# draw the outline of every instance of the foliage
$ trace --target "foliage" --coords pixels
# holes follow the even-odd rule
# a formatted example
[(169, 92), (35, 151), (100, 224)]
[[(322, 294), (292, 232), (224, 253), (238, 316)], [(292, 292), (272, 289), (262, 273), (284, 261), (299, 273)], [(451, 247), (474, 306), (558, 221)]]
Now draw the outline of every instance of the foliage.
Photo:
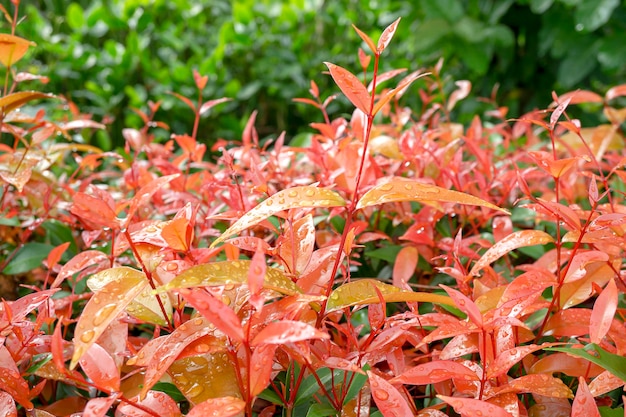
[[(368, 416), (525, 416), (622, 414), (626, 342), (624, 334), (624, 140), (622, 128), (626, 112), (616, 104), (626, 93), (626, 84), (613, 87), (603, 96), (584, 89), (554, 97), (553, 106), (507, 121), (507, 109), (496, 104), (481, 119), (477, 114), (467, 127), (452, 121), (451, 113), (470, 94), (471, 82), (459, 80), (450, 94), (439, 65), (411, 72), (379, 70), (400, 24), (400, 18), (385, 28), (376, 42), (355, 27), (368, 51), (359, 50), (359, 71), (326, 62), (330, 77), (355, 109), (349, 116), (331, 118), (328, 109), (336, 96), (325, 94), (311, 81), (310, 97), (297, 100), (318, 110), (324, 122), (311, 124), (316, 133), (286, 145), (284, 134), (263, 143), (255, 127), (256, 112), (249, 119), (238, 144), (218, 143), (221, 156), (212, 163), (203, 158), (208, 148), (198, 140), (199, 118), (224, 99), (204, 100), (203, 92), (210, 78), (194, 71), (192, 98), (176, 95), (196, 117), (191, 131), (160, 142), (153, 132), (169, 127), (152, 119), (161, 104), (151, 102), (141, 115), (144, 127), (124, 129), (125, 147), (115, 154), (76, 142), (67, 131), (103, 127), (77, 112), (59, 123), (41, 110), (34, 115), (17, 109), (36, 100), (53, 98), (40, 92), (15, 90), (32, 75), (15, 72), (15, 65), (32, 44), (13, 35), (4, 35), (0, 55), (7, 79), (0, 102), (2, 131), (14, 138), (13, 146), (3, 145), (0, 166), (2, 212), (0, 266), (3, 274), (28, 280), (16, 300), (1, 304), (0, 409), (4, 414), (114, 416)], [(587, 104), (602, 106), (605, 124), (584, 127), (566, 111)], [(417, 89), (424, 104), (417, 112), (401, 104), (406, 93)], [(15, 30), (16, 14), (3, 13)]]
[[(516, 114), (548, 105), (550, 91), (564, 92), (575, 87), (603, 90), (625, 78), (626, 57), (621, 46), (626, 43), (626, 11), (618, 0), (475, 0), (428, 0), (409, 2), (360, 0), (340, 1), (307, 0), (273, 1), (244, 0), (200, 2), (188, 0), (81, 1), (65, 2), (42, 0), (27, 5), (27, 16), (20, 26), (37, 44), (31, 71), (49, 74), (51, 91), (63, 91), (84, 111), (112, 127), (95, 135), (96, 144), (106, 150), (123, 145), (122, 129), (126, 127), (141, 128), (142, 120), (128, 108), (143, 108), (146, 100), (162, 100), (164, 115), (175, 133), (183, 133), (194, 118), (169, 92), (176, 92), (191, 97), (197, 93), (191, 78), (192, 68), (212, 77), (204, 92), (208, 97), (232, 97), (233, 102), (201, 118), (200, 139), (210, 143), (219, 137), (234, 141), (252, 110), (258, 110), (257, 127), (263, 137), (286, 129), (288, 139), (304, 131), (311, 120), (319, 121), (319, 115), (306, 106), (295, 105), (289, 100), (306, 95), (309, 80), (316, 80), (322, 92), (332, 89), (329, 79), (320, 76), (323, 61), (334, 60), (338, 65), (354, 67), (356, 58), (353, 53), (363, 42), (349, 27), (356, 21), (366, 33), (375, 33), (401, 15), (406, 21), (399, 29), (396, 53), (381, 63), (382, 70), (415, 67), (415, 62), (433, 66), (442, 56), (447, 64), (445, 73), (453, 79), (473, 79), (478, 97), (490, 97), (498, 84), (498, 101)], [(460, 104), (460, 122), (469, 123), (463, 115), (483, 112), (485, 108), (474, 98)], [(414, 109), (422, 105), (418, 96), (411, 94), (404, 101)], [(345, 101), (330, 112), (349, 111)]]

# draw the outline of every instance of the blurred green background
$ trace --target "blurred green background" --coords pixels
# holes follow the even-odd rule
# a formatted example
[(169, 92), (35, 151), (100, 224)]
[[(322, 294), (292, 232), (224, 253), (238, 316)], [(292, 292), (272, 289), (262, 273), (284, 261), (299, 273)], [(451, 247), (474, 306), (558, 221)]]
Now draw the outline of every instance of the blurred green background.
[[(92, 113), (97, 120), (112, 116), (111, 128), (92, 139), (100, 146), (108, 148), (121, 145), (123, 127), (141, 127), (141, 120), (130, 108), (147, 109), (147, 100), (164, 101), (156, 119), (167, 122), (176, 133), (190, 132), (194, 119), (190, 110), (167, 92), (176, 92), (195, 100), (197, 94), (192, 75), (193, 68), (210, 77), (204, 95), (206, 99), (229, 97), (234, 101), (218, 106), (202, 119), (199, 137), (209, 142), (221, 137), (230, 140), (237, 139), (250, 112), (258, 109), (257, 128), (262, 136), (287, 132), (288, 138), (310, 129), (309, 123), (322, 120), (317, 110), (291, 101), (294, 97), (308, 97), (309, 80), (317, 82), (324, 97), (339, 91), (324, 72), (323, 61), (330, 61), (358, 73), (357, 47), (366, 48), (351, 27), (352, 22), (376, 40), (382, 29), (400, 15), (402, 22), (382, 62), (383, 69), (405, 67), (411, 71), (434, 64), (441, 57), (445, 58), (444, 71), (454, 89), (453, 80), (471, 79), (475, 96), (488, 97), (498, 84), (498, 104), (509, 106), (511, 118), (535, 107), (547, 107), (552, 89), (560, 93), (579, 88), (603, 92), (610, 86), (626, 82), (626, 2), (615, 0), (291, 0), (280, 1), (260, 0), (86, 0), (71, 2), (64, 0), (23, 1), (17, 34), (38, 43), (29, 61), (29, 71), (51, 77), (44, 90), (69, 96), (83, 112)], [(476, 100), (467, 100), (458, 110), (457, 120), (469, 119), (481, 104)], [(406, 97), (407, 105), (420, 109), (416, 86)], [(336, 114), (351, 108), (341, 100), (331, 110)]]

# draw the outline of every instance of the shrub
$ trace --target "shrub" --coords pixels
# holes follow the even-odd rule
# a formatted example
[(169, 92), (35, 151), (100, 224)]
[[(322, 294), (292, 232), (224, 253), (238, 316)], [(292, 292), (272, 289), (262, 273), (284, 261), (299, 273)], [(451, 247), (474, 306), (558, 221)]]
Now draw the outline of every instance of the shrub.
[[(23, 409), (34, 415), (136, 416), (335, 415), (429, 416), (594, 415), (623, 412), (624, 367), (623, 276), (623, 110), (614, 103), (626, 94), (624, 84), (611, 89), (603, 96), (585, 90), (554, 97), (554, 106), (509, 121), (506, 108), (496, 106), (466, 126), (454, 123), (449, 114), (470, 92), (471, 82), (459, 80), (450, 95), (439, 65), (427, 70), (381, 72), (379, 64), (397, 29), (399, 19), (384, 29), (377, 43), (357, 29), (369, 52), (360, 51), (362, 79), (341, 66), (326, 62), (331, 77), (355, 109), (349, 117), (332, 118), (327, 109), (336, 96), (324, 94), (311, 82), (309, 98), (298, 99), (322, 112), (308, 143), (284, 144), (284, 134), (262, 143), (251, 114), (238, 145), (217, 142), (221, 155), (214, 163), (203, 159), (208, 147), (198, 141), (199, 117), (224, 99), (204, 101), (203, 92), (209, 78), (194, 71), (195, 99), (178, 96), (193, 112), (196, 121), (190, 134), (176, 134), (162, 144), (153, 133), (168, 126), (154, 122), (159, 103), (140, 113), (144, 128), (124, 130), (125, 148), (117, 154), (62, 140), (55, 132), (100, 126), (75, 113), (76, 120), (53, 123), (41, 112), (31, 118), (16, 111), (17, 105), (48, 96), (40, 92), (6, 92), (0, 100), (3, 130), (14, 137), (14, 146), (3, 146), (2, 170), (2, 273), (11, 276), (27, 272), (31, 282), (19, 299), (2, 303), (0, 408), (8, 417)], [(567, 116), (568, 107), (584, 103), (601, 105), (608, 123), (587, 128)], [(28, 41), (5, 35), (0, 56), (14, 82), (21, 78), (11, 70)], [(401, 105), (405, 92), (418, 88), (424, 105), (417, 113)]]

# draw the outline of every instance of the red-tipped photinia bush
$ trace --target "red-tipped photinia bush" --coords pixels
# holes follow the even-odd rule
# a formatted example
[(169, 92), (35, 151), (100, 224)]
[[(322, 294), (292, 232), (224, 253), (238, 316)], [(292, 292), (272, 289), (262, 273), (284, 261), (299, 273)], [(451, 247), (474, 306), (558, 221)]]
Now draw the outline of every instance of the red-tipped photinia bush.
[[(556, 96), (551, 108), (508, 120), (507, 108), (496, 107), (465, 126), (453, 122), (454, 106), (469, 95), (472, 83), (460, 80), (453, 87), (441, 74), (442, 63), (428, 70), (378, 72), (400, 19), (385, 28), (377, 42), (355, 27), (368, 50), (359, 50), (360, 68), (355, 72), (327, 62), (328, 73), (354, 108), (350, 118), (333, 118), (326, 110), (336, 96), (321, 93), (311, 81), (311, 97), (295, 100), (319, 108), (323, 121), (310, 124), (314, 132), (304, 142), (287, 144), (284, 134), (263, 141), (258, 137), (253, 113), (239, 143), (216, 142), (217, 159), (209, 163), (205, 133), (173, 134), (165, 144), (155, 140), (154, 130), (169, 127), (153, 120), (160, 103), (150, 103), (148, 112), (138, 111), (146, 127), (125, 130), (126, 148), (113, 154), (57, 136), (75, 128), (102, 128), (75, 112), (73, 121), (52, 122), (42, 113), (28, 117), (17, 108), (44, 93), (6, 91), (0, 100), (2, 131), (14, 139), (13, 145), (3, 145), (0, 162), (2, 218), (0, 225), (2, 280), (18, 279), (25, 283), (17, 300), (1, 303), (0, 414), (8, 416), (277, 416), (564, 416), (623, 415), (626, 374), (624, 314), (626, 223), (623, 121), (626, 111), (617, 105), (626, 93), (624, 84), (601, 95), (582, 90)], [(14, 64), (29, 42), (7, 34), (0, 45), (0, 59), (17, 85)], [(205, 101), (202, 93), (208, 78), (195, 72), (198, 98), (181, 97), (197, 118), (225, 99)], [(586, 111), (603, 111), (607, 123), (590, 128), (567, 116), (567, 108), (583, 103)], [(424, 106), (419, 110), (402, 107), (402, 96), (419, 93)]]

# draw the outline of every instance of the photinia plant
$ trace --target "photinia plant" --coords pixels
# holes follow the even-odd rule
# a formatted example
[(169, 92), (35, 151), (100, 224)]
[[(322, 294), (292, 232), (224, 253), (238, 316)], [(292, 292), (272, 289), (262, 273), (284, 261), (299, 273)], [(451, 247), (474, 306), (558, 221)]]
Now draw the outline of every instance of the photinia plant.
[[(148, 112), (137, 110), (146, 128), (125, 130), (126, 146), (115, 154), (56, 138), (57, 126), (98, 127), (85, 122), (66, 125), (21, 118), (7, 99), (1, 127), (15, 138), (13, 147), (6, 146), (2, 161), (22, 160), (2, 176), (3, 235), (3, 277), (27, 273), (32, 281), (19, 299), (2, 303), (0, 366), (0, 407), (5, 414), (106, 416), (410, 416), (537, 416), (622, 414), (625, 378), (624, 296), (623, 122), (626, 113), (615, 104), (626, 92), (621, 85), (601, 96), (584, 90), (554, 97), (553, 107), (507, 121), (507, 108), (498, 108), (464, 126), (453, 122), (454, 106), (469, 95), (472, 83), (460, 80), (451, 89), (441, 72), (444, 63), (406, 75), (392, 88), (380, 87), (405, 72), (405, 68), (379, 74), (378, 66), (401, 19), (385, 28), (377, 42), (355, 27), (369, 52), (359, 49), (360, 76), (337, 64), (326, 63), (330, 75), (354, 109), (349, 118), (331, 118), (326, 108), (337, 97), (322, 98), (316, 84), (311, 81), (311, 97), (296, 100), (320, 109), (323, 118), (305, 143), (285, 143), (285, 134), (264, 141), (255, 130), (255, 112), (248, 120), (239, 143), (215, 142), (216, 160), (206, 159), (205, 132), (198, 131), (200, 116), (227, 99), (203, 100), (208, 77), (195, 72), (196, 101), (175, 94), (196, 114), (192, 134), (173, 134), (165, 144), (155, 140), (154, 129), (169, 130), (167, 123), (153, 121), (160, 103), (149, 103)], [(604, 109), (608, 124), (587, 129), (566, 114), (567, 106), (588, 102)], [(40, 158), (24, 169), (25, 154), (50, 155), (51, 149), (69, 153), (42, 166)], [(402, 107), (401, 98), (417, 89), (424, 106), (418, 112)], [(3, 55), (17, 57), (25, 44), (7, 40)], [(9, 68), (15, 58), (0, 59)]]

